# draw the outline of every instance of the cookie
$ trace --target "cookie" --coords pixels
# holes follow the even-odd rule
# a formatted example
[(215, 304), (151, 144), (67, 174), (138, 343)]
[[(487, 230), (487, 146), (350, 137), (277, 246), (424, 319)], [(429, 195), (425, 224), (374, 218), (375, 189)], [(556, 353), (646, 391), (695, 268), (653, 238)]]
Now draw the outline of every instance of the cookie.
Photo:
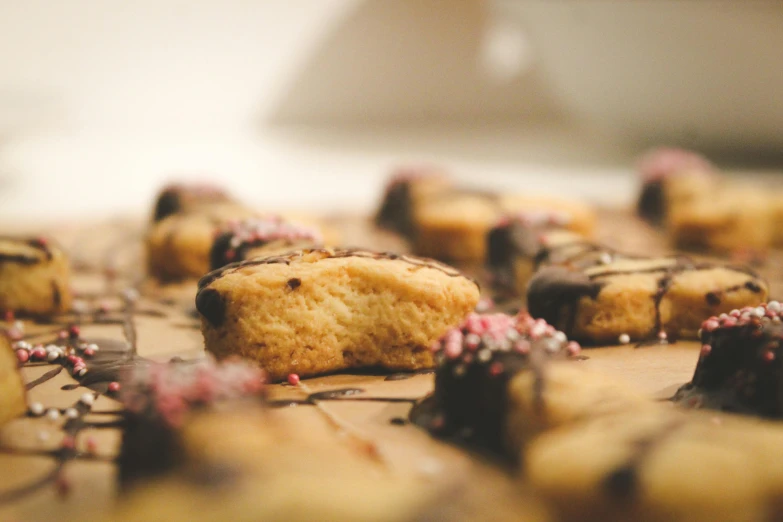
[(595, 224), (595, 214), (589, 206), (575, 201), (528, 196), (503, 195), (489, 192), (473, 191), (461, 189), (440, 193), (423, 201), (417, 208), (415, 216), (416, 226), (414, 249), (419, 254), (440, 259), (470, 262), (483, 262), (487, 254), (487, 236), (491, 229), (510, 214), (523, 213), (531, 214), (552, 212), (560, 214), (565, 228), (586, 236), (591, 235)]
[(783, 324), (781, 320), (782, 305), (775, 300), (756, 307), (748, 307), (710, 318), (702, 324), (700, 340), (704, 344), (691, 382), (679, 389), (673, 400), (686, 407), (703, 408), (750, 414), (777, 419), (783, 418), (783, 376), (780, 361), (783, 356)]
[(416, 406), (411, 414), (412, 420), (441, 437), (457, 438), (473, 446), (501, 455), (507, 450), (508, 388), (510, 379), (524, 369), (532, 372), (546, 359), (561, 359), (577, 356), (580, 350), (579, 344), (567, 340), (566, 336), (541, 320), (535, 320), (525, 314), (515, 317), (503, 314), (470, 314), (461, 325), (448, 331), (433, 347), (437, 364), (434, 393)]
[(230, 224), (219, 233), (215, 238), (210, 251), (210, 269), (215, 270), (233, 262), (241, 261), (255, 257), (274, 255), (297, 249), (317, 247), (322, 245), (323, 241), (320, 233), (317, 229), (287, 222), (279, 217), (270, 217), (245, 220)]
[(153, 212), (153, 222), (158, 222), (171, 215), (186, 212), (190, 212), (202, 206), (218, 203), (228, 203), (233, 199), (220, 187), (208, 184), (184, 183), (170, 184), (163, 188), (156, 199)]
[(519, 214), (505, 218), (490, 230), (487, 236), (487, 249), (486, 266), (492, 277), (493, 286), (504, 293), (515, 296), (524, 296), (530, 279), (538, 268), (545, 264), (556, 263), (563, 263), (572, 258), (578, 260), (581, 266), (585, 267), (600, 263), (609, 256), (616, 257), (616, 253), (604, 248), (600, 248), (580, 235), (564, 229), (567, 219), (564, 214), (555, 212), (528, 213)]
[(10, 311), (25, 315), (40, 316), (48, 316), (62, 313), (70, 309), (72, 298), (70, 286), (70, 263), (65, 253), (48, 238), (1, 237), (0, 242), (0, 310)]
[(433, 167), (424, 167), (414, 168), (410, 167), (401, 169), (394, 173), (386, 186), (382, 200), (376, 213), (374, 219), (377, 226), (397, 232), (406, 237), (412, 237), (415, 229), (415, 207), (425, 198), (450, 188), (452, 183), (446, 174), (440, 169)]
[(762, 254), (769, 250), (775, 237), (777, 226), (773, 219), (775, 208), (771, 196), (759, 187), (725, 184), (718, 189), (707, 191), (701, 196), (673, 209), (669, 216), (667, 230), (673, 244), (682, 249), (704, 250), (722, 253), (730, 253), (747, 250)]
[[(659, 339), (695, 338), (702, 322), (710, 316), (746, 306), (754, 306), (768, 299), (768, 286), (755, 272), (747, 268), (692, 261), (686, 257), (666, 257), (662, 258), (605, 260), (609, 263), (583, 268), (578, 266), (578, 258), (572, 259), (576, 264), (551, 265), (540, 269), (530, 281), (527, 296), (528, 311), (535, 317), (544, 319), (575, 339), (584, 342), (601, 344)], [(586, 252), (592, 257), (596, 252)]]
[(250, 218), (258, 217), (258, 213), (247, 208), (236, 204), (215, 204), (203, 206), (191, 212), (172, 215), (153, 225), (147, 234), (146, 241), (147, 262), (150, 275), (162, 281), (169, 281), (200, 277), (210, 271), (210, 251), (216, 235), (220, 229), (232, 222)]
[(120, 486), (126, 489), (146, 479), (168, 473), (186, 461), (187, 443), (183, 430), (185, 424), (193, 422), (193, 417), (206, 410), (222, 408), (225, 403), (240, 402), (247, 404), (259, 403), (264, 397), (264, 385), (266, 377), (263, 371), (243, 361), (228, 361), (216, 364), (211, 357), (200, 361), (162, 364), (137, 365), (123, 381), (120, 398), (126, 409), (126, 422), (118, 460)]
[(650, 151), (640, 159), (637, 169), (642, 180), (642, 186), (636, 207), (637, 214), (654, 225), (664, 225), (672, 209), (687, 204), (712, 190), (718, 183), (712, 164), (705, 158), (697, 153), (680, 149), (663, 148)]
[(11, 345), (5, 336), (0, 336), (0, 426), (15, 418), (24, 414), (27, 409), (25, 387), (20, 373), (18, 369), (19, 363), (19, 359)]
[(373, 367), (410, 370), (431, 367), (433, 363), (429, 347), (447, 328), (458, 323), (474, 308), (479, 298), (478, 286), (455, 269), (431, 260), (401, 255), (354, 250), (315, 249), (298, 251), (279, 256), (255, 259), (230, 265), (210, 273), (199, 282), (196, 306), (202, 318), (202, 329), (207, 350), (221, 358), (233, 354), (257, 360), (273, 380), (281, 380), (291, 373), (307, 376), (350, 368)]

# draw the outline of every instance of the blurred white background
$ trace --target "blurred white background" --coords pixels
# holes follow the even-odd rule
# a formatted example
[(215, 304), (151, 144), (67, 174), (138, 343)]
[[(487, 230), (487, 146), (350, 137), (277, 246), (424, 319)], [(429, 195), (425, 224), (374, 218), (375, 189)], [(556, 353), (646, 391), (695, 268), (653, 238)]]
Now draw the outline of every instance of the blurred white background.
[[(24, 2), (0, 1), (0, 218), (57, 217), (146, 211), (158, 187), (167, 180), (189, 177), (219, 180), (249, 200), (265, 206), (324, 209), (371, 208), (390, 166), (402, 160), (442, 161), (467, 178), (495, 185), (515, 185), (545, 192), (565, 191), (606, 201), (624, 201), (636, 187), (628, 172), (638, 144), (629, 145), (604, 126), (593, 125), (580, 100), (563, 90), (558, 48), (535, 48), (547, 40), (519, 30), (526, 24), (571, 31), (559, 17), (569, 17), (574, 3), (564, 1), (556, 10), (542, 10), (543, 2), (491, 2), (484, 0), (223, 0), (138, 0), (129, 3), (116, 0), (28, 0)], [(768, 16), (765, 31), (774, 33), (776, 18)], [(763, 49), (761, 55), (778, 55), (782, 47)], [(553, 78), (562, 84), (552, 89)]]

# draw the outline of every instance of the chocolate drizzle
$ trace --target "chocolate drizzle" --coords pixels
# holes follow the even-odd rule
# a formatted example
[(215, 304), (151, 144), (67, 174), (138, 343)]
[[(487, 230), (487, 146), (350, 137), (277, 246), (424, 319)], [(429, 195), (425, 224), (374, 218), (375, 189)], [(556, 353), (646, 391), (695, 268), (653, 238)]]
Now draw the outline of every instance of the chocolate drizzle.
[(289, 264), (299, 262), (306, 256), (313, 255), (321, 255), (315, 262), (326, 259), (361, 258), (379, 260), (401, 261), (413, 266), (437, 270), (451, 277), (464, 277), (473, 280), (456, 269), (431, 259), (386, 252), (375, 252), (359, 249), (331, 249), (319, 248), (317, 249), (305, 249), (280, 255), (247, 260), (230, 264), (207, 274), (199, 280), (198, 287), (200, 292), (218, 279), (247, 267), (271, 264)]
[[(671, 336), (677, 332), (667, 332), (661, 316), (661, 304), (671, 288), (677, 276), (685, 272), (708, 270), (722, 268), (746, 274), (754, 279), (744, 283), (706, 293), (705, 302), (713, 307), (721, 304), (721, 296), (744, 289), (760, 294), (764, 289), (757, 273), (745, 267), (730, 266), (708, 263), (696, 263), (686, 256), (678, 256), (658, 259), (652, 259), (641, 267), (634, 267), (635, 262), (630, 260), (629, 268), (613, 268), (613, 264), (604, 265), (605, 269), (599, 263), (591, 268), (576, 269), (570, 266), (553, 265), (541, 268), (530, 281), (527, 294), (528, 310), (533, 317), (539, 317), (573, 335), (579, 300), (584, 296), (595, 300), (610, 278), (615, 276), (649, 274), (660, 274), (656, 282), (656, 292), (651, 296), (654, 306), (654, 325), (649, 335), (649, 339), (654, 339), (663, 332)], [(636, 262), (644, 262), (637, 258)]]
[(38, 251), (41, 255), (24, 254), (20, 253), (16, 254), (11, 254), (0, 252), (0, 263), (13, 263), (25, 265), (33, 265), (45, 261), (51, 261), (53, 258), (53, 253), (46, 240), (38, 238), (20, 238), (4, 236), (0, 236), (0, 240), (5, 241), (18, 243), (34, 249)]
[(663, 178), (657, 178), (645, 182), (637, 203), (637, 214), (642, 218), (656, 226), (662, 225), (667, 212), (667, 208), (664, 190), (664, 183)]

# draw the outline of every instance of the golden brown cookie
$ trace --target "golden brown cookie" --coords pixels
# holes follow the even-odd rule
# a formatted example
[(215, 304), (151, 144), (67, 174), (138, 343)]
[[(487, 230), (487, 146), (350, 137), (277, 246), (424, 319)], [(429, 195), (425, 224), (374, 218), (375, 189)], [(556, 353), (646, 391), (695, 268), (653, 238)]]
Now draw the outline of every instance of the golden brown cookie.
[(672, 211), (706, 195), (720, 184), (719, 178), (715, 173), (714, 168), (708, 160), (696, 153), (680, 149), (663, 148), (650, 151), (640, 159), (637, 169), (642, 179), (642, 187), (636, 206), (637, 214), (654, 225), (665, 225)]
[(217, 186), (204, 183), (174, 183), (163, 188), (156, 199), (153, 212), (153, 222), (158, 222), (171, 215), (175, 214), (191, 212), (202, 206), (218, 203), (229, 203), (232, 199), (224, 190)]
[(146, 236), (146, 248), (149, 274), (161, 280), (177, 280), (200, 277), (210, 271), (210, 250), (217, 232), (231, 222), (259, 216), (257, 212), (236, 204), (216, 204), (203, 206), (191, 212), (172, 215), (153, 225)]
[(417, 207), (415, 216), (416, 230), (414, 244), (415, 251), (419, 254), (446, 260), (469, 261), (484, 261), (487, 253), (487, 236), (492, 227), (515, 213), (556, 213), (560, 215), (564, 227), (583, 235), (591, 236), (595, 223), (595, 214), (590, 207), (580, 202), (544, 197), (505, 195), (478, 191), (452, 190), (427, 198)]
[(452, 182), (444, 171), (435, 167), (408, 167), (397, 170), (392, 176), (385, 189), (382, 201), (375, 216), (375, 223), (380, 227), (395, 231), (406, 237), (412, 237), (416, 228), (415, 216), (417, 206), (425, 199), (441, 192), (451, 190)]
[(37, 316), (46, 316), (66, 312), (70, 307), (72, 299), (70, 285), (70, 263), (65, 253), (49, 239), (37, 238), (1, 237), (0, 242), (0, 310), (8, 311)]
[(275, 381), (292, 373), (306, 376), (349, 368), (370, 367), (413, 370), (433, 366), (429, 345), (447, 329), (457, 323), (474, 308), (480, 296), (477, 285), (454, 269), (431, 260), (401, 255), (353, 250), (301, 250), (281, 256), (256, 259), (234, 264), (208, 274), (199, 283), (196, 306), (202, 317), (202, 329), (207, 350), (220, 357), (235, 354), (257, 360)]
[[(751, 269), (693, 261), (685, 257), (612, 259), (611, 255), (600, 264), (581, 268), (576, 257), (567, 263), (555, 264), (541, 268), (531, 280), (527, 294), (527, 307), (532, 316), (545, 319), (578, 341), (600, 344), (673, 338), (695, 338), (702, 322), (710, 316), (745, 306), (755, 306), (767, 299), (768, 285)], [(586, 250), (585, 255), (595, 256), (595, 252)]]

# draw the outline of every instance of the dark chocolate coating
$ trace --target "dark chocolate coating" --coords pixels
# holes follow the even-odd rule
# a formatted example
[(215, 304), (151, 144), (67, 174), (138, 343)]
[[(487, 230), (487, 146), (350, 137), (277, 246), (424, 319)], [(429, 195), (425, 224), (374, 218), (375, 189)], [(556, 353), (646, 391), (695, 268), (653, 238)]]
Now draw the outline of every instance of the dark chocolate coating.
[[(569, 324), (573, 319), (576, 312), (575, 308), (579, 299), (585, 295), (595, 299), (604, 285), (600, 281), (593, 281), (581, 271), (573, 270), (558, 266), (542, 267), (530, 281), (527, 294), (528, 312), (534, 317), (543, 319), (557, 328), (568, 332), (570, 329)], [(564, 317), (564, 313), (568, 313), (570, 317)]]
[(174, 188), (170, 188), (163, 191), (158, 198), (154, 208), (153, 219), (154, 223), (160, 221), (169, 216), (177, 213), (181, 211), (182, 207), (180, 190)]
[[(783, 418), (783, 350), (781, 346), (783, 338), (783, 324), (770, 322), (765, 325), (760, 319), (753, 319), (750, 324), (731, 327), (723, 327), (711, 332), (703, 332), (702, 341), (711, 346), (710, 353), (699, 358), (692, 380), (677, 391), (674, 400), (687, 407), (695, 406), (756, 415), (769, 418)], [(766, 360), (764, 354), (771, 351), (775, 359)]]
[(39, 251), (43, 254), (43, 258), (34, 255), (16, 254), (7, 254), (0, 251), (0, 263), (14, 263), (26, 265), (34, 265), (44, 260), (49, 261), (53, 259), (53, 254), (47, 242), (37, 238), (32, 239), (28, 238), (2, 237), (2, 239), (25, 244)]
[(413, 207), (409, 180), (403, 180), (392, 184), (387, 190), (380, 208), (375, 217), (375, 223), (380, 227), (395, 231), (406, 237), (410, 237), (414, 234)]
[(202, 316), (208, 320), (213, 326), (218, 327), (222, 325), (225, 320), (226, 307), (225, 300), (216, 289), (207, 288), (198, 292), (196, 298), (196, 308)]
[(637, 214), (642, 218), (654, 225), (659, 225), (663, 224), (667, 210), (666, 205), (664, 183), (662, 179), (647, 181), (643, 186), (637, 204)]

